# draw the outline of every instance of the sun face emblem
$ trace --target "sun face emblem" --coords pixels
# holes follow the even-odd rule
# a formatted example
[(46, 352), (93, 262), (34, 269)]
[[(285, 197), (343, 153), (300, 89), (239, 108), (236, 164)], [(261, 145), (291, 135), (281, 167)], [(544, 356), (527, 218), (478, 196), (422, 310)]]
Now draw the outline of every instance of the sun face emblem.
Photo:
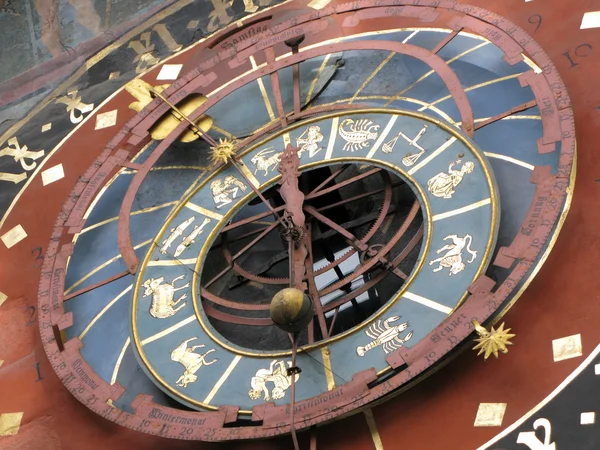
[(218, 144), (212, 147), (211, 148), (211, 159), (212, 163), (216, 165), (220, 163), (226, 164), (233, 155), (236, 144), (236, 141), (226, 138), (224, 139), (220, 138)]

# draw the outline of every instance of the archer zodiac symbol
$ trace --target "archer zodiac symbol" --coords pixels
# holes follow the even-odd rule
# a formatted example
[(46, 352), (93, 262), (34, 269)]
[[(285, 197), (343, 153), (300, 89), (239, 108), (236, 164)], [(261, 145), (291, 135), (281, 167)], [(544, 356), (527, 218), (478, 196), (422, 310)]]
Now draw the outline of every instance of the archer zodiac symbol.
[(324, 136), (321, 134), (319, 126), (310, 126), (303, 132), (301, 136), (296, 139), (297, 146), (300, 146), (300, 150), (298, 152), (298, 156), (301, 157), (303, 152), (308, 151), (309, 157), (310, 159), (317, 154), (322, 148), (318, 144), (323, 140)]
[(145, 281), (142, 286), (145, 288), (144, 298), (152, 295), (152, 301), (150, 309), (150, 314), (156, 318), (167, 318), (173, 316), (181, 309), (185, 307), (186, 303), (181, 304), (180, 306), (176, 307), (181, 301), (187, 298), (187, 294), (184, 293), (177, 301), (174, 300), (175, 292), (182, 289), (189, 287), (189, 282), (182, 286), (177, 288), (174, 286), (175, 282), (182, 279), (186, 276), (184, 274), (173, 279), (171, 284), (165, 283), (165, 277), (160, 277), (156, 279), (152, 278)]
[[(359, 119), (355, 122), (353, 119), (347, 118), (340, 123), (339, 132), (340, 136), (347, 141), (346, 142), (342, 150), (354, 152), (361, 149), (368, 147), (370, 144), (369, 140), (373, 140), (377, 139), (380, 126), (375, 124), (370, 119)], [(347, 125), (347, 129), (343, 128)]]
[(161, 254), (166, 254), (168, 249), (173, 243), (176, 238), (182, 235), (185, 229), (195, 220), (195, 216), (193, 216), (186, 220), (179, 225), (175, 228), (172, 228), (170, 233), (168, 237), (163, 241), (159, 250)]
[(438, 272), (446, 268), (450, 268), (449, 276), (455, 275), (464, 270), (466, 266), (462, 260), (462, 253), (464, 249), (471, 254), (471, 258), (467, 263), (472, 263), (475, 259), (477, 255), (477, 251), (471, 250), (472, 237), (470, 234), (466, 234), (463, 238), (460, 238), (456, 235), (450, 235), (445, 237), (444, 240), (452, 240), (452, 244), (448, 244), (437, 250), (437, 254), (447, 250), (446, 254), (439, 258), (430, 261), (429, 266), (438, 263), (438, 267), (433, 269), (433, 272)]
[(210, 219), (206, 217), (200, 225), (196, 225), (191, 233), (183, 239), (182, 243), (177, 246), (174, 256), (177, 257), (181, 255), (185, 249), (187, 249), (191, 244), (195, 242), (196, 237), (201, 234), (208, 223), (210, 223)]
[(216, 207), (218, 209), (232, 202), (237, 196), (240, 190), (245, 191), (248, 187), (243, 183), (232, 175), (228, 175), (223, 179), (215, 179), (210, 185)]
[(194, 349), (206, 347), (204, 344), (196, 345), (188, 348), (188, 343), (199, 338), (197, 337), (193, 337), (183, 342), (171, 352), (171, 360), (182, 364), (185, 368), (184, 373), (180, 376), (176, 382), (176, 385), (186, 388), (189, 383), (197, 382), (198, 376), (194, 374), (204, 365), (211, 365), (218, 361), (216, 358), (211, 361), (206, 361), (205, 359), (208, 354), (215, 351), (215, 349), (211, 349), (202, 354), (194, 353)]
[(269, 147), (262, 150), (252, 157), (251, 162), (255, 165), (255, 169), (254, 174), (256, 174), (258, 170), (264, 171), (264, 176), (267, 176), (269, 171), (271, 171), (278, 166), (282, 152), (274, 153), (273, 147)]
[(426, 151), (418, 142), (422, 136), (427, 132), (428, 125), (424, 123), (423, 127), (415, 137), (416, 138), (411, 138), (402, 132), (399, 132), (393, 139), (386, 143), (382, 147), (382, 151), (385, 153), (391, 153), (399, 137), (401, 137), (408, 142), (409, 146), (413, 146), (417, 148), (419, 152), (412, 154), (408, 154), (402, 159), (402, 163), (406, 166), (409, 167), (415, 164), (418, 160)]
[[(283, 398), (287, 389), (291, 386), (292, 377), (287, 375), (287, 368), (292, 365), (291, 361), (287, 361), (287, 367), (285, 362), (281, 361), (273, 360), (270, 365), (269, 369), (259, 369), (251, 379), (251, 388), (249, 391), (249, 397), (253, 400), (257, 400), (263, 397), (265, 401), (276, 400)], [(273, 387), (271, 393), (266, 385), (269, 382), (273, 383)], [(299, 380), (299, 373), (295, 373), (295, 381)]]
[(448, 173), (441, 172), (434, 176), (427, 182), (428, 190), (434, 196), (447, 199), (450, 199), (455, 192), (455, 188), (461, 183), (465, 174), (469, 174), (473, 173), (475, 166), (473, 162), (469, 161), (465, 162), (459, 170), (452, 169), (456, 164), (461, 164), (462, 160), (460, 159), (449, 164)]
[(381, 345), (385, 353), (388, 354), (402, 347), (412, 337), (413, 333), (409, 332), (402, 338), (398, 335), (409, 327), (409, 322), (403, 322), (396, 326), (392, 326), (389, 324), (399, 320), (402, 316), (392, 316), (383, 321), (379, 320), (371, 325), (365, 332), (373, 340), (365, 346), (360, 346), (355, 349), (359, 357), (363, 356), (370, 350)]

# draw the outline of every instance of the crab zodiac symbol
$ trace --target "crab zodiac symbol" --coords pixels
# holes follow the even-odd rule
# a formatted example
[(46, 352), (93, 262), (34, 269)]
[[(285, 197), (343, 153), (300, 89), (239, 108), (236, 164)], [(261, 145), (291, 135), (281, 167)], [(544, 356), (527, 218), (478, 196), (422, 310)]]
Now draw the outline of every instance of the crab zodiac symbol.
[(145, 281), (142, 286), (146, 288), (144, 297), (152, 295), (152, 303), (150, 309), (150, 314), (156, 318), (167, 318), (176, 314), (181, 308), (185, 307), (186, 303), (181, 304), (180, 306), (176, 307), (181, 301), (187, 298), (187, 294), (183, 294), (177, 301), (174, 301), (174, 295), (176, 291), (189, 287), (189, 282), (182, 286), (177, 288), (174, 287), (175, 282), (184, 278), (184, 274), (173, 279), (171, 284), (165, 283), (165, 278), (161, 277), (156, 279), (152, 278)]
[(428, 264), (432, 265), (438, 263), (438, 267), (432, 270), (437, 273), (445, 268), (450, 268), (449, 276), (455, 275), (464, 270), (466, 266), (462, 260), (462, 253), (464, 249), (471, 255), (471, 259), (466, 262), (471, 263), (476, 259), (477, 251), (471, 250), (472, 237), (470, 234), (466, 234), (464, 238), (460, 238), (456, 235), (450, 235), (445, 237), (444, 240), (452, 240), (452, 244), (448, 244), (437, 250), (437, 254), (447, 250), (446, 254), (439, 258), (433, 260)]
[(324, 136), (320, 132), (320, 126), (310, 126), (303, 132), (301, 136), (296, 139), (297, 146), (301, 146), (297, 156), (301, 157), (303, 152), (308, 151), (309, 157), (311, 158), (317, 154), (322, 148), (317, 144), (323, 140)]
[[(360, 119), (355, 122), (353, 119), (347, 118), (340, 122), (339, 133), (342, 138), (346, 140), (346, 143), (343, 148), (344, 151), (349, 151), (353, 152), (368, 147), (370, 144), (369, 140), (375, 140), (378, 136), (378, 130), (380, 126), (375, 124), (370, 119)], [(343, 128), (347, 126), (347, 130)]]
[(264, 176), (268, 175), (269, 170), (273, 170), (279, 163), (282, 151), (274, 154), (275, 150), (272, 150), (273, 146), (262, 150), (252, 157), (251, 162), (255, 165), (255, 169), (254, 174), (256, 174), (258, 170), (264, 171)]
[[(287, 375), (287, 369), (284, 361), (273, 360), (270, 365), (269, 369), (259, 369), (251, 379), (251, 388), (248, 394), (252, 400), (257, 400), (263, 397), (265, 401), (276, 400), (283, 398), (287, 389), (291, 386), (292, 377)], [(271, 393), (266, 385), (267, 381), (273, 383), (273, 388)], [(295, 376), (295, 381), (298, 381), (299, 375), (298, 372)], [(288, 361), (286, 366), (291, 367), (291, 361)]]
[(213, 199), (218, 209), (232, 202), (237, 197), (239, 190), (244, 191), (247, 189), (246, 185), (230, 174), (223, 179), (217, 179), (211, 182), (210, 187), (213, 195)]
[(202, 354), (194, 353), (194, 349), (206, 347), (204, 344), (196, 345), (188, 348), (188, 343), (199, 338), (197, 337), (193, 337), (183, 342), (175, 349), (171, 353), (171, 360), (182, 364), (185, 368), (184, 373), (180, 376), (176, 382), (176, 385), (183, 387), (187, 387), (188, 384), (197, 381), (198, 377), (194, 374), (204, 365), (210, 365), (218, 361), (216, 358), (211, 361), (206, 361), (205, 359), (208, 354), (215, 351), (215, 349), (211, 349)]
[(404, 338), (399, 337), (400, 333), (408, 328), (410, 322), (403, 322), (396, 326), (392, 326), (389, 324), (399, 320), (401, 316), (392, 316), (383, 321), (379, 320), (371, 325), (365, 332), (373, 340), (365, 346), (360, 346), (356, 348), (357, 355), (362, 357), (370, 350), (378, 346), (382, 345), (384, 352), (388, 354), (402, 347), (412, 337), (413, 333), (410, 332), (404, 336)]

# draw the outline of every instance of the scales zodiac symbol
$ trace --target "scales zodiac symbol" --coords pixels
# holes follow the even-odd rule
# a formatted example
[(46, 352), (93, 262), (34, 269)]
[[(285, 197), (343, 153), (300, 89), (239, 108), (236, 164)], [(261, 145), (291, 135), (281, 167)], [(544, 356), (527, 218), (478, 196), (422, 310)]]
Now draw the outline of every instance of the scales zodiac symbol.
[(409, 167), (415, 164), (418, 160), (426, 151), (418, 142), (422, 136), (427, 132), (428, 125), (424, 123), (423, 127), (415, 137), (411, 138), (402, 132), (400, 132), (392, 139), (386, 143), (382, 147), (382, 151), (385, 153), (391, 153), (393, 150), (399, 137), (401, 137), (407, 141), (409, 145), (414, 147), (420, 150), (416, 153), (408, 154), (402, 159), (402, 163), (406, 166)]

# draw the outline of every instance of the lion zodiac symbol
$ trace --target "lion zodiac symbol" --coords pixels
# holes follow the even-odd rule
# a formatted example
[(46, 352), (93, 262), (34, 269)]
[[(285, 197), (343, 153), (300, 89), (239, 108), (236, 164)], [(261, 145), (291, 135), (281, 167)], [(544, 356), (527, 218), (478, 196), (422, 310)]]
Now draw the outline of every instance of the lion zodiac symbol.
[(445, 237), (444, 240), (452, 240), (452, 244), (448, 244), (437, 250), (437, 254), (447, 250), (446, 254), (439, 258), (435, 259), (428, 264), (432, 265), (438, 263), (438, 267), (432, 270), (437, 273), (445, 268), (450, 268), (449, 276), (455, 275), (464, 270), (466, 266), (463, 262), (462, 257), (463, 250), (466, 250), (471, 255), (471, 259), (466, 262), (471, 263), (476, 259), (477, 251), (471, 250), (472, 237), (470, 234), (466, 234), (463, 239), (455, 235), (450, 235)]
[(198, 376), (194, 374), (204, 365), (210, 365), (216, 363), (217, 359), (206, 361), (205, 357), (216, 349), (211, 349), (202, 354), (194, 353), (194, 349), (206, 347), (204, 344), (196, 345), (188, 348), (188, 343), (199, 338), (197, 337), (193, 337), (183, 342), (171, 352), (171, 360), (182, 364), (185, 368), (184, 373), (180, 376), (176, 382), (176, 385), (186, 388), (189, 383), (197, 382)]
[[(269, 369), (259, 369), (251, 379), (251, 385), (252, 389), (249, 390), (249, 397), (253, 400), (257, 400), (263, 397), (265, 401), (276, 400), (283, 398), (287, 389), (291, 386), (292, 377), (287, 375), (287, 367), (291, 368), (291, 361), (287, 361), (287, 366), (284, 361), (273, 360), (270, 365)], [(269, 382), (273, 383), (273, 387), (270, 393), (266, 384)], [(295, 381), (299, 379), (299, 374), (295, 374)]]
[(230, 174), (223, 179), (215, 179), (210, 185), (216, 207), (218, 209), (232, 202), (237, 196), (240, 190), (244, 192), (247, 188), (246, 185)]
[(150, 314), (156, 318), (167, 318), (172, 316), (185, 306), (185, 302), (179, 306), (177, 306), (181, 301), (187, 298), (187, 294), (183, 294), (177, 301), (174, 301), (175, 292), (182, 289), (189, 287), (189, 282), (182, 286), (177, 288), (174, 286), (175, 282), (185, 278), (184, 274), (173, 279), (171, 284), (165, 283), (165, 277), (160, 277), (156, 279), (152, 278), (145, 281), (142, 286), (146, 289), (144, 293), (144, 297), (152, 295), (152, 303), (150, 309)]

